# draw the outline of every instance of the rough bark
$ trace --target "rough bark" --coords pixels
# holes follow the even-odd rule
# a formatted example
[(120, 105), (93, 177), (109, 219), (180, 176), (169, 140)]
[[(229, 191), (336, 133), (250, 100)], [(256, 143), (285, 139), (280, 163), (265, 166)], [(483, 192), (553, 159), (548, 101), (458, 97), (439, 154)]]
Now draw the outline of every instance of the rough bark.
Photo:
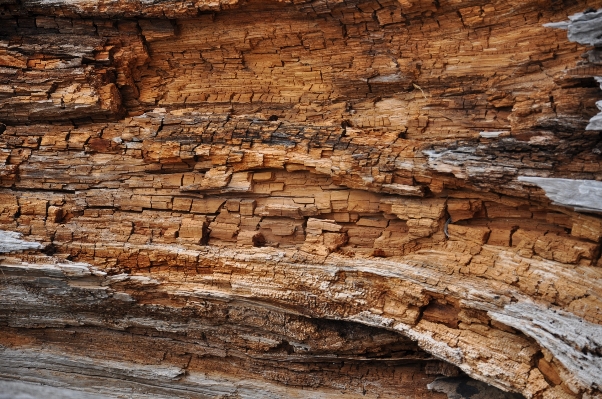
[(258, 2), (1, 0), (0, 11), (0, 386), (9, 396), (110, 398), (115, 397), (343, 397), (504, 398), (602, 398), (600, 375), (602, 368), (602, 123), (602, 91), (602, 1), (459, 1), (385, 0)]

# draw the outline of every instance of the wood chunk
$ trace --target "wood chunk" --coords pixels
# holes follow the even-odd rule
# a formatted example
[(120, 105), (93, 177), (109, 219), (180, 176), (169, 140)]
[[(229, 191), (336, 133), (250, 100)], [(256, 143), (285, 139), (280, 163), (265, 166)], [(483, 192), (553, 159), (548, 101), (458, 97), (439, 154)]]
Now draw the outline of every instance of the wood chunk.
[(138, 21), (138, 23), (142, 30), (142, 34), (147, 42), (153, 42), (158, 40), (162, 40), (172, 38), (175, 36), (174, 27), (171, 21), (167, 20), (155, 19), (150, 20), (142, 19)]
[[(232, 178), (233, 173), (231, 169), (226, 167), (217, 167), (213, 168), (206, 172), (198, 188), (200, 190), (223, 188), (227, 186)], [(241, 175), (238, 175), (240, 180)]]
[(232, 174), (231, 178), (227, 186), (227, 190), (225, 191), (232, 192), (247, 192), (251, 190), (251, 173), (247, 172), (238, 172)]
[(460, 309), (452, 305), (448, 304), (444, 304), (436, 302), (432, 302), (422, 311), (422, 318), (429, 321), (436, 323), (440, 323), (445, 325), (451, 328), (457, 328), (459, 323), (458, 316)]
[(262, 234), (257, 231), (240, 231), (237, 236), (237, 245), (249, 247), (260, 247), (265, 245), (266, 241)]
[(302, 251), (322, 256), (325, 256), (337, 250), (348, 242), (348, 237), (346, 233), (332, 233), (314, 234), (308, 231), (307, 233), (305, 242), (301, 248)]
[[(333, 201), (338, 201), (345, 202), (349, 201), (350, 195), (350, 191), (348, 190), (331, 190), (330, 192), (329, 190), (330, 196), (330, 200)], [(357, 192), (355, 195), (357, 196)]]
[(549, 233), (544, 236), (539, 236), (535, 242), (533, 248), (535, 253), (545, 258), (568, 264), (576, 264), (582, 259), (590, 260), (594, 259), (594, 255), (598, 249), (598, 245), (592, 243), (566, 237), (553, 233)]
[(240, 201), (239, 205), (240, 213), (241, 215), (252, 216), (254, 215), (255, 208), (256, 206), (256, 201), (254, 200), (248, 199), (244, 199)]
[(284, 188), (284, 183), (278, 182), (269, 182), (267, 183), (255, 183), (253, 187), (253, 192), (257, 194), (273, 194), (271, 193), (282, 191)]
[[(234, 171), (258, 169), (264, 167), (264, 157), (262, 153), (251, 151), (245, 151), (241, 162), (236, 163), (233, 165)], [(253, 175), (253, 181), (261, 181), (261, 176), (256, 180), (255, 175), (262, 172), (255, 172)]]
[(18, 198), (10, 194), (0, 193), (0, 218), (3, 220), (12, 220), (19, 210), (19, 204), (17, 199)]
[(322, 234), (324, 232), (340, 232), (343, 226), (338, 225), (335, 220), (322, 219), (308, 218), (307, 223), (306, 232), (316, 235)]
[(415, 306), (410, 303), (406, 303), (392, 296), (387, 295), (385, 298), (385, 302), (383, 310), (386, 314), (393, 315), (400, 318), (405, 323), (411, 324), (415, 324), (418, 320), (421, 315), (420, 308)]
[(46, 217), (47, 213), (48, 201), (44, 200), (39, 200), (21, 197), (18, 201), (21, 214), (26, 215), (34, 215)]
[(253, 181), (263, 182), (268, 181), (270, 181), (274, 179), (274, 172), (270, 171), (265, 171), (267, 172), (257, 172), (253, 173)]
[(532, 217), (532, 213), (526, 209), (520, 209), (513, 207), (507, 206), (499, 203), (486, 201), (485, 205), (487, 212), (487, 216), (490, 218), (526, 218), (528, 219)]
[(425, 200), (405, 199), (406, 198), (398, 200), (383, 200), (382, 202), (386, 204), (388, 201), (391, 205), (391, 213), (394, 213), (399, 218), (403, 220), (416, 219), (422, 219), (426, 218), (434, 220), (438, 219), (442, 217), (445, 209), (445, 199), (429, 199)]
[(261, 229), (267, 229), (271, 230), (272, 234), (279, 236), (291, 236), (300, 229), (300, 224), (297, 222), (296, 224), (293, 220), (285, 218), (264, 218), (260, 223)]
[(374, 212), (378, 210), (379, 202), (379, 197), (375, 194), (364, 191), (353, 190), (349, 193), (348, 202), (348, 207), (340, 209), (345, 210), (356, 212)]
[(172, 197), (170, 196), (151, 196), (151, 208), (154, 209), (171, 209), (172, 205)]
[(424, 188), (417, 186), (411, 186), (400, 184), (394, 183), (392, 184), (383, 184), (382, 191), (386, 193), (395, 194), (403, 196), (411, 196), (424, 197)]
[(487, 244), (491, 245), (504, 246), (510, 246), (510, 241), (512, 234), (512, 229), (491, 228), (488, 240), (487, 239)]
[(141, 211), (146, 208), (147, 209), (151, 209), (151, 200), (149, 196), (137, 195), (132, 195), (131, 197), (115, 198), (115, 206), (120, 208), (123, 210)]
[(216, 239), (226, 241), (236, 241), (236, 237), (239, 231), (239, 227), (238, 224), (223, 223), (221, 222), (215, 221), (209, 224), (210, 236), (211, 239)]
[[(516, 247), (520, 250), (532, 250), (534, 245), (536, 241), (543, 233), (538, 231), (532, 231), (523, 229), (519, 229), (512, 234), (512, 246)], [(523, 252), (521, 253), (524, 255), (527, 253)]]
[(211, 197), (207, 198), (199, 199), (194, 199), (192, 203), (191, 210), (189, 210), (193, 213), (208, 214), (213, 214), (218, 212), (221, 207), (226, 201), (226, 199)]
[(241, 214), (240, 221), (240, 226), (241, 230), (255, 230), (257, 229), (262, 218), (257, 216), (242, 216)]
[[(351, 221), (350, 214), (345, 212), (343, 213), (335, 213), (331, 214), (331, 217), (338, 223), (348, 223)], [(316, 206), (316, 211), (318, 211), (317, 207)]]
[(555, 366), (546, 361), (544, 358), (538, 360), (537, 366), (539, 370), (546, 378), (549, 381), (556, 385), (562, 384), (562, 379), (561, 379)]
[(596, 217), (579, 214), (573, 217), (573, 222), (571, 232), (571, 236), (587, 239), (595, 242), (599, 242), (602, 237), (602, 219)]
[(331, 212), (331, 192), (321, 192), (323, 193), (318, 193), (314, 196), (315, 200), (315, 204), (318, 209), (319, 210), (325, 212), (323, 213), (327, 213)]
[(463, 240), (473, 242), (481, 245), (487, 242), (490, 235), (490, 229), (486, 227), (478, 227), (449, 224), (448, 229), (449, 238), (453, 240)]
[(285, 204), (282, 200), (274, 200), (269, 201), (266, 205), (255, 208), (255, 214), (261, 216), (267, 216), (288, 217), (297, 219), (302, 218), (301, 211), (301, 206), (298, 205), (291, 201)]
[(205, 219), (183, 219), (179, 231), (179, 237), (186, 240), (198, 243), (202, 241), (204, 237), (208, 224)]
[(226, 208), (222, 209), (220, 213), (215, 217), (214, 221), (219, 223), (232, 224), (238, 226), (240, 223), (241, 218), (240, 214), (231, 212)]
[(559, 225), (563, 227), (570, 228), (572, 228), (573, 224), (573, 220), (572, 220), (571, 216), (568, 215), (563, 213), (553, 212), (547, 212), (546, 217), (546, 221), (551, 224)]
[(347, 233), (337, 233), (327, 232), (323, 234), (324, 238), (324, 246), (331, 252), (335, 251), (346, 244), (347, 244), (348, 240)]
[(49, 206), (47, 210), (47, 221), (51, 223), (58, 223), (63, 219), (64, 213), (62, 207), (53, 206)]
[(373, 227), (354, 226), (348, 228), (347, 233), (349, 237), (349, 244), (354, 245), (360, 247), (373, 248), (375, 240), (381, 236), (382, 232), (382, 228)]
[(452, 219), (452, 223), (462, 220), (470, 219), (474, 217), (474, 215), (482, 209), (482, 201), (469, 199), (470, 200), (454, 199), (449, 199), (447, 202), (447, 210), (449, 214)]
[(427, 237), (431, 235), (439, 230), (440, 225), (439, 221), (427, 218), (422, 218), (418, 219), (411, 219), (407, 221), (408, 230), (409, 234), (415, 237)]
[(389, 222), (386, 219), (380, 220), (376, 218), (372, 218), (362, 217), (355, 223), (359, 226), (378, 227), (382, 228), (386, 228)]
[(181, 146), (179, 142), (172, 141), (162, 142), (157, 142), (149, 140), (143, 141), (142, 152), (145, 159), (156, 162), (167, 163), (172, 163), (181, 162), (180, 155)]
[(179, 211), (188, 212), (191, 210), (191, 206), (193, 201), (191, 198), (181, 198), (177, 197), (173, 199), (173, 204), (172, 209), (175, 211)]

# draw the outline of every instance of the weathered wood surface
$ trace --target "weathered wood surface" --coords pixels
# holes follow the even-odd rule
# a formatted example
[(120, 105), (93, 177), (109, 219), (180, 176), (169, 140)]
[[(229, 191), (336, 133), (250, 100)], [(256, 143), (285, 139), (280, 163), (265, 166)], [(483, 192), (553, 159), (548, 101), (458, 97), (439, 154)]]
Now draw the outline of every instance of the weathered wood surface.
[(458, 373), (528, 398), (600, 398), (602, 361), (602, 212), (600, 192), (602, 149), (599, 121), (602, 19), (602, 1), (411, 1), (179, 2), (23, 1), (3, 0), (0, 5), (0, 325), (0, 386), (10, 395), (85, 397), (381, 397), (490, 397), (503, 395)]

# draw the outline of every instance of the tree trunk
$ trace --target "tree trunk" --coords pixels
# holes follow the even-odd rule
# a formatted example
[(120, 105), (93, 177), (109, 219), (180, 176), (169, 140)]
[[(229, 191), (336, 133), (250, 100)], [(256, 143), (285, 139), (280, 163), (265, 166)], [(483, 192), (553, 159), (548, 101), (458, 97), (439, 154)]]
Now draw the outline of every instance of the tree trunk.
[(346, 1), (0, 0), (0, 398), (24, 397), (105, 398), (484, 398), (602, 399), (602, 113), (602, 91), (602, 0), (352, 0)]

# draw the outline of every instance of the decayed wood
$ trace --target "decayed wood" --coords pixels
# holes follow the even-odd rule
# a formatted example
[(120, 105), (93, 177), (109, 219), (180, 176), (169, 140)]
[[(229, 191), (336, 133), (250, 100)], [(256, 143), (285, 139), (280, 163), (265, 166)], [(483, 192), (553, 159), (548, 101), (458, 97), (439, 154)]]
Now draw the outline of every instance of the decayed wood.
[(601, 61), (601, 2), (490, 1), (180, 2), (7, 1), (0, 3), (0, 361), (0, 387), (12, 395), (87, 397), (377, 397), (514, 397), (517, 392), (528, 398), (602, 398), (599, 374), (602, 363), (602, 282), (600, 192), (602, 149), (599, 120)]

